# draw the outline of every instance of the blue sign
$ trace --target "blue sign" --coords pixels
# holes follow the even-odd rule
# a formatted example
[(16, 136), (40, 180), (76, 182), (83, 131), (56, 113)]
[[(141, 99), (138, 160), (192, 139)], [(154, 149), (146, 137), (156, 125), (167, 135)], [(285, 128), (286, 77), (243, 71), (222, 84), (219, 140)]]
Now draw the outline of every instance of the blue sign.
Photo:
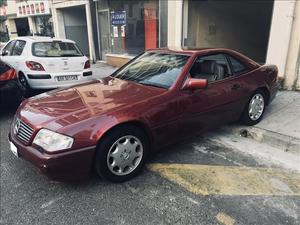
[(112, 11), (111, 14), (111, 22), (113, 26), (121, 26), (126, 25), (126, 11), (115, 11), (117, 12)]

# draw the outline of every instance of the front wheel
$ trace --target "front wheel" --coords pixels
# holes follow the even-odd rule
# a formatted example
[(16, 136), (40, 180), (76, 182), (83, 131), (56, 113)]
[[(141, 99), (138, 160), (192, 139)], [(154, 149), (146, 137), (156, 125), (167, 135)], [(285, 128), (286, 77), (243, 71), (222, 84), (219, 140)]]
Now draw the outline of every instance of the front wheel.
[(266, 104), (265, 101), (266, 100), (265, 95), (262, 91), (256, 91), (249, 100), (243, 112), (241, 119), (242, 123), (243, 123), (250, 126), (259, 123), (263, 116), (265, 109)]
[(110, 181), (115, 182), (122, 182), (131, 179), (139, 173), (143, 167), (148, 153), (149, 147), (148, 139), (143, 130), (140, 129), (134, 126), (128, 126), (122, 126), (118, 127), (113, 130), (101, 140), (96, 153), (95, 168), (97, 173), (103, 178)]

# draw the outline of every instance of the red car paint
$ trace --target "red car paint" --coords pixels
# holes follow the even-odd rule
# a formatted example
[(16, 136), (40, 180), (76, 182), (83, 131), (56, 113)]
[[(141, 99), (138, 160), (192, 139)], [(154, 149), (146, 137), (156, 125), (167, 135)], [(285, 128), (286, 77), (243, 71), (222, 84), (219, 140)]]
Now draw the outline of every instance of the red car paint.
[[(114, 127), (124, 123), (134, 123), (142, 127), (148, 135), (153, 149), (183, 137), (183, 134), (192, 134), (216, 126), (238, 120), (252, 93), (259, 88), (263, 88), (268, 94), (268, 103), (273, 99), (277, 91), (277, 70), (276, 66), (261, 66), (250, 59), (234, 51), (226, 49), (211, 49), (174, 51), (169, 49), (156, 49), (151, 51), (173, 54), (186, 54), (191, 56), (176, 81), (169, 89), (165, 89), (143, 85), (110, 77), (65, 89), (48, 92), (29, 99), (23, 102), (16, 113), (17, 117), (35, 130), (28, 144), (24, 143), (15, 136), (13, 131), (14, 125), (12, 124), (9, 138), (18, 148), (19, 155), (41, 169), (51, 179), (82, 178), (88, 176), (92, 170), (95, 153), (95, 148), (103, 135)], [(251, 70), (244, 75), (230, 77), (207, 85), (205, 89), (192, 90), (184, 87), (188, 84), (193, 85), (193, 81), (188, 78), (188, 72), (197, 56), (216, 53), (223, 53), (233, 56), (245, 64)], [(42, 127), (65, 135), (72, 136), (75, 140), (71, 149), (53, 153), (49, 153), (34, 146), (32, 142), (35, 135)], [(194, 85), (204, 86), (203, 80), (201, 84), (194, 81)]]

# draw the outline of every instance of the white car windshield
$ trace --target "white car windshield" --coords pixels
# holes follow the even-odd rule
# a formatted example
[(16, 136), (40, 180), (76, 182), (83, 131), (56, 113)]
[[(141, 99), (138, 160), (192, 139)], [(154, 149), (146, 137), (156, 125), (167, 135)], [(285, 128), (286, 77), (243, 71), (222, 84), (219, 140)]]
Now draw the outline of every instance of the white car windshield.
[(72, 57), (81, 56), (83, 55), (79, 49), (74, 43), (68, 42), (57, 41), (54, 41), (50, 42), (37, 42), (33, 43), (32, 48), (32, 53), (34, 56), (41, 57)]

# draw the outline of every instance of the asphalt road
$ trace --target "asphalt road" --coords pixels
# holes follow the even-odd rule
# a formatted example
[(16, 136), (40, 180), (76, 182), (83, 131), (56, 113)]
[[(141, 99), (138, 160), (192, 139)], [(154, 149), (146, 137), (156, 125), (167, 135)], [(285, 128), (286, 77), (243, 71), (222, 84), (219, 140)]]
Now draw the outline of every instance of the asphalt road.
[[(266, 168), (263, 164), (248, 156), (199, 136), (193, 138), (172, 146), (151, 157), (145, 170), (136, 178), (126, 183), (116, 184), (102, 181), (96, 175), (92, 175), (90, 179), (75, 183), (64, 183), (50, 181), (29, 163), (16, 157), (10, 152), (7, 137), (10, 124), (13, 118), (14, 108), (1, 113), (0, 118), (0, 125), (1, 193), (1, 211), (0, 224), (227, 224), (289, 224), (300, 224), (300, 191), (297, 183), (299, 179), (298, 175), (276, 168)], [(273, 183), (264, 183), (271, 175)]]

